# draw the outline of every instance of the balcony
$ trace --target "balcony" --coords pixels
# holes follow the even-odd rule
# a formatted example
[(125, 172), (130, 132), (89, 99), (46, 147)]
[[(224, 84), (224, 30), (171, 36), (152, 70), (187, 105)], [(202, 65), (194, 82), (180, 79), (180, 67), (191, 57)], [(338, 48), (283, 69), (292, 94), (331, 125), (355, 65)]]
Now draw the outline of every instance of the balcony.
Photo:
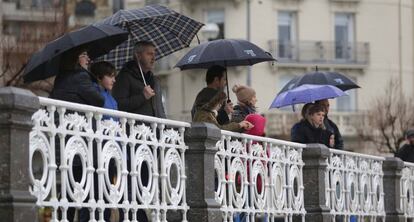
[(269, 43), (270, 51), (274, 57), (278, 59), (279, 66), (302, 66), (318, 64), (322, 65), (324, 64), (332, 66), (348, 68), (365, 68), (369, 63), (369, 43), (364, 42), (346, 43), (341, 43), (325, 41), (310, 41), (288, 42), (280, 42), (277, 40), (270, 40)]
[(56, 8), (40, 7), (28, 7), (15, 5), (17, 4), (13, 2), (3, 2), (3, 10), (2, 8), (3, 16), (3, 21), (38, 22), (55, 22), (56, 18), (60, 18), (62, 15), (62, 11)]

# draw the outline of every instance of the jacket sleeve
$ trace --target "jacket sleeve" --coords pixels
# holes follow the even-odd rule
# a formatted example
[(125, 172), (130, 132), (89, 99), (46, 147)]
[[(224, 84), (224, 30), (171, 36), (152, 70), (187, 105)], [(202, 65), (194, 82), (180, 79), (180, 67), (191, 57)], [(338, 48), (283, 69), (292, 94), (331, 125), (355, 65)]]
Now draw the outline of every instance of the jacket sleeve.
[(242, 114), (241, 110), (237, 109), (236, 108), (232, 114), (231, 121), (231, 122), (235, 122), (238, 123), (244, 120), (245, 119), (243, 113)]
[(342, 137), (337, 127), (335, 126), (336, 128), (334, 136), (335, 134), (335, 149), (343, 150), (344, 148), (343, 138)]
[(130, 112), (137, 109), (138, 108), (143, 105), (143, 104), (146, 100), (143, 94), (144, 93), (140, 93), (135, 95), (130, 95), (130, 91), (131, 85), (130, 80), (128, 77), (128, 73), (125, 71), (121, 71), (116, 78), (116, 81), (113, 88), (112, 92), (113, 96), (117, 101), (119, 110), (124, 111)]
[(294, 132), (291, 136), (291, 141), (293, 142), (304, 143), (308, 143), (308, 141), (306, 141), (305, 137), (305, 133), (303, 129), (300, 125), (297, 125), (296, 127), (295, 134)]
[(100, 107), (103, 107), (104, 103), (104, 99), (103, 97), (96, 88), (93, 84), (92, 80), (88, 73), (84, 72), (81, 72), (78, 78), (78, 85), (77, 90), (78, 88), (78, 95), (89, 105)]

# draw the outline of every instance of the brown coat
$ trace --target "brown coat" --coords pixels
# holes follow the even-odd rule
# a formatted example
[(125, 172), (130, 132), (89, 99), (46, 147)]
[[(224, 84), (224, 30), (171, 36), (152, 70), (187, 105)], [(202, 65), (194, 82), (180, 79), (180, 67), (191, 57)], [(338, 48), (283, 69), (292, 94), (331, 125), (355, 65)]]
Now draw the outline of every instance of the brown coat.
[(199, 109), (198, 109), (195, 114), (193, 120), (193, 122), (202, 122), (211, 123), (215, 125), (219, 128), (223, 130), (238, 132), (240, 132), (242, 129), (238, 123), (234, 123), (234, 122), (227, 124), (221, 125), (218, 123), (216, 118), (213, 112), (205, 109), (203, 108)]

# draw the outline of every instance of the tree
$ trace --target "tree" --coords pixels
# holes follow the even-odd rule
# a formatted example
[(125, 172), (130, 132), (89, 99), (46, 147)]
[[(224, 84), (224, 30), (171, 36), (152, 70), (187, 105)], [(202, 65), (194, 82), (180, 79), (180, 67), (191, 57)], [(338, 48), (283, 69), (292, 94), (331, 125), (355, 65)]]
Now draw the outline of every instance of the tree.
[(405, 140), (404, 134), (410, 127), (414, 126), (414, 114), (413, 116), (414, 107), (413, 98), (409, 98), (402, 93), (400, 81), (395, 79), (391, 79), (385, 89), (384, 93), (378, 96), (373, 100), (371, 108), (368, 112), (368, 120), (361, 124), (358, 130), (358, 134), (363, 140), (373, 142), (380, 151), (384, 152), (396, 153)]
[[(15, 26), (15, 28), (11, 28), (12, 31), (5, 31), (1, 37), (0, 42), (0, 59), (1, 63), (0, 70), (0, 86), (15, 86), (29, 89), (36, 92), (41, 91), (48, 93), (50, 93), (53, 83), (51, 79), (28, 84), (23, 84), (23, 75), (25, 67), (32, 54), (39, 50), (41, 48), (48, 42), (56, 38), (66, 31), (64, 14), (60, 6), (55, 8), (50, 8), (46, 10), (42, 8), (33, 8), (32, 11), (36, 11), (45, 18), (38, 22), (28, 21), (20, 21), (18, 24), (14, 23), (7, 24), (8, 21), (2, 21), (7, 26)], [(51, 15), (54, 17), (52, 21), (50, 19)], [(30, 14), (32, 12), (26, 11)]]

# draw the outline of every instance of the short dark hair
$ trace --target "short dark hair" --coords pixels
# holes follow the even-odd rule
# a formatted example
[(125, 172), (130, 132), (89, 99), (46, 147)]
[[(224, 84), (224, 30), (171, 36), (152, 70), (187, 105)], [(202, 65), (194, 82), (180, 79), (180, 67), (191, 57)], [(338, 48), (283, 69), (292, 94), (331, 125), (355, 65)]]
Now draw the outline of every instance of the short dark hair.
[(105, 76), (110, 76), (115, 72), (115, 68), (113, 64), (109, 62), (105, 61), (98, 61), (100, 62), (96, 62), (91, 65), (90, 70), (95, 76), (97, 79), (101, 79)]
[(134, 53), (142, 53), (146, 47), (150, 46), (155, 47), (154, 43), (153, 43), (150, 41), (139, 41), (135, 43), (134, 48)]
[(206, 75), (206, 79), (205, 79), (207, 84), (209, 84), (213, 82), (216, 77), (218, 77), (220, 80), (223, 77), (226, 70), (226, 68), (222, 66), (218, 65), (213, 65), (215, 66), (211, 66), (207, 71)]

